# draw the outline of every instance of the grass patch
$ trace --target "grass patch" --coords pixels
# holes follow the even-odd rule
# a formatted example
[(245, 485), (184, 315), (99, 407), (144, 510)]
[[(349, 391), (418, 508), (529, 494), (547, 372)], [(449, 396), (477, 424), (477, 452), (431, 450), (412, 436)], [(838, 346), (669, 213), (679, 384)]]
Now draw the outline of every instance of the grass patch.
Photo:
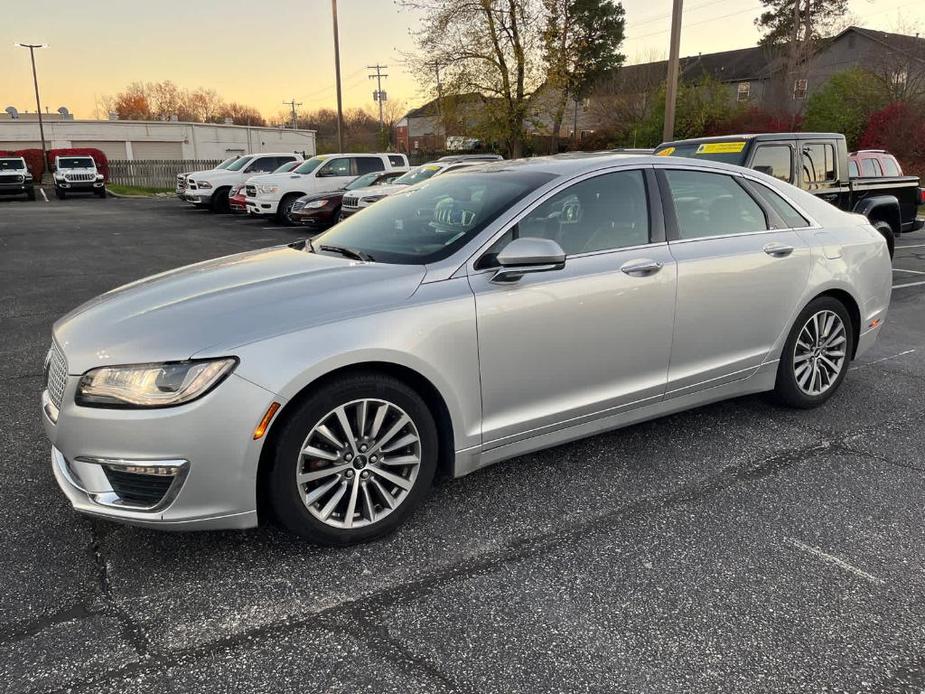
[(175, 193), (174, 188), (165, 188), (121, 185), (119, 184), (107, 184), (107, 189), (113, 193), (125, 195), (153, 195), (157, 193)]

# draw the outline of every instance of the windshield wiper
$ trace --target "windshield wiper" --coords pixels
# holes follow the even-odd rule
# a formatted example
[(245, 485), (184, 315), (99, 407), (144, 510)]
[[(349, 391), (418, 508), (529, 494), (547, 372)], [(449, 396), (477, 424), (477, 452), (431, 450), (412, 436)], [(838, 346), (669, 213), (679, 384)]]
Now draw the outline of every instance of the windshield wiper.
[(362, 251), (349, 248), (329, 245), (320, 245), (319, 248), (323, 251), (335, 252), (350, 258), (367, 262), (375, 262), (372, 256)]

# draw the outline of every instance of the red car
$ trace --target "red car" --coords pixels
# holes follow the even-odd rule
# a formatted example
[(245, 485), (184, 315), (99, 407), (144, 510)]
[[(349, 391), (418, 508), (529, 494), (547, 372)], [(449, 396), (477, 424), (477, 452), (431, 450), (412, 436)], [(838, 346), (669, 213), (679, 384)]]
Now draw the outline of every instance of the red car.
[[(232, 187), (228, 195), (229, 208), (232, 213), (246, 213), (245, 194), (245, 189), (246, 183), (241, 183)], [(277, 168), (271, 173), (286, 173), (291, 171), (304, 162), (301, 159), (296, 161), (288, 162)]]
[(861, 150), (849, 153), (849, 177), (870, 177), (903, 176), (901, 166), (894, 156), (884, 150)]

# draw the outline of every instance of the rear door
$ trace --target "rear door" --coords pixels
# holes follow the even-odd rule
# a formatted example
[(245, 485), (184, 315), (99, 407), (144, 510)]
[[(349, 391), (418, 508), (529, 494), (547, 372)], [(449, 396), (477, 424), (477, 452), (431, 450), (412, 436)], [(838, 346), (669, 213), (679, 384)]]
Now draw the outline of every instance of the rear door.
[(674, 397), (750, 376), (761, 365), (789, 323), (807, 282), (811, 263), (810, 246), (769, 205), (748, 189), (744, 178), (711, 170), (663, 167), (657, 170), (665, 204), (666, 227), (671, 254), (677, 262), (678, 284), (676, 314), (668, 379), (668, 397)]

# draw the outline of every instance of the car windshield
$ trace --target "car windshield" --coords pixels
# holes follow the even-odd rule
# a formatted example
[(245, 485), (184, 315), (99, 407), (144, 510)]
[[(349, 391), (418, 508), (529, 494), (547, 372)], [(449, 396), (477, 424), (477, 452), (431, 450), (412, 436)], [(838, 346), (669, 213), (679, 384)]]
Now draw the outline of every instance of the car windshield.
[(347, 190), (352, 190), (372, 186), (377, 178), (381, 176), (381, 172), (372, 172), (362, 175), (351, 181), (344, 187)]
[(59, 168), (69, 169), (78, 168), (90, 168), (94, 167), (94, 162), (92, 158), (88, 157), (65, 157), (59, 159)]
[(324, 157), (313, 157), (307, 160), (294, 170), (294, 173), (301, 174), (308, 174), (315, 170), (326, 158)]
[(283, 164), (273, 171), (274, 174), (281, 173), (285, 173), (293, 170), (299, 163), (299, 161), (291, 161)]
[(231, 171), (239, 171), (254, 158), (251, 156), (246, 156), (240, 158), (232, 163), (226, 167), (226, 170)]
[(745, 156), (746, 142), (741, 140), (694, 142), (677, 144), (668, 146), (659, 146), (654, 153), (658, 156), (677, 156), (698, 159), (703, 159), (731, 164), (740, 165), (744, 163)]
[(545, 172), (504, 170), (493, 172), (469, 172), (451, 176), (442, 176), (389, 197), (344, 220), (313, 242), (314, 249), (328, 246), (346, 249), (379, 262), (399, 264), (427, 264), (446, 258), (483, 230), (503, 212), (532, 191), (553, 179), (553, 175)]
[(239, 158), (235, 156), (229, 158), (225, 160), (215, 167), (217, 169), (226, 169)]
[(26, 168), (24, 160), (17, 158), (9, 158), (7, 159), (0, 159), (0, 170), (21, 170)]
[(394, 183), (400, 185), (412, 185), (426, 180), (432, 177), (444, 168), (443, 166), (433, 165), (423, 165), (395, 179)]

